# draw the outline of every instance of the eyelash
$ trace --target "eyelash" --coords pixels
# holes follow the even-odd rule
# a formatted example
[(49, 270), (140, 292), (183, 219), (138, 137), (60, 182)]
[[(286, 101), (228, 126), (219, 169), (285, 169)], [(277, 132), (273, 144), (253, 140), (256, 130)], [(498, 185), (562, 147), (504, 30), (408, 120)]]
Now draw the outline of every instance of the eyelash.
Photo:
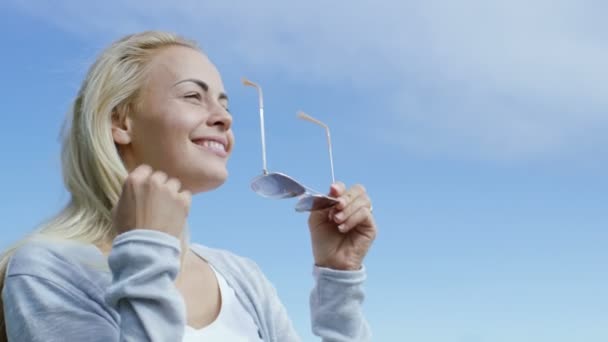
[(201, 100), (202, 97), (201, 96), (199, 93), (191, 93), (193, 94), (189, 94), (184, 97), (187, 98), (194, 98), (198, 100)]
[[(185, 95), (185, 98), (190, 99), (194, 98), (200, 101), (202, 98), (202, 96), (198, 93), (193, 93), (191, 94)], [(224, 107), (225, 110), (229, 113), (231, 113), (229, 108), (228, 107)]]

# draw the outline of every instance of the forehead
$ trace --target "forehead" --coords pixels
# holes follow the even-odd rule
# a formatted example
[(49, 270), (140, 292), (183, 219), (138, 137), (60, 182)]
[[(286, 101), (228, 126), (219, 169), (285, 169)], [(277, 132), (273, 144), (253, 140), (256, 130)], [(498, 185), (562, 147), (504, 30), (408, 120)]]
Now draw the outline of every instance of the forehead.
[(149, 65), (148, 76), (148, 84), (153, 87), (158, 87), (165, 88), (170, 87), (177, 82), (186, 79), (197, 79), (207, 83), (211, 91), (223, 93), (224, 89), (220, 74), (208, 57), (199, 51), (187, 47), (177, 46), (172, 46), (161, 50), (154, 56)]

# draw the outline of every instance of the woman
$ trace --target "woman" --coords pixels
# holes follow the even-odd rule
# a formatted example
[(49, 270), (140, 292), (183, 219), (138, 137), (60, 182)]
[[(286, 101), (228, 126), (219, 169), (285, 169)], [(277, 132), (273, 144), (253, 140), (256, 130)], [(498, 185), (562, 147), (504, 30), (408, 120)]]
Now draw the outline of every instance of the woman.
[[(72, 199), (61, 212), (39, 230), (6, 252), (2, 260), (4, 320), (8, 341), (295, 341), (299, 340), (273, 287), (253, 262), (227, 252), (189, 243), (186, 224), (192, 195), (220, 187), (227, 177), (226, 163), (234, 144), (227, 98), (219, 72), (194, 43), (165, 32), (144, 32), (118, 40), (101, 54), (89, 71), (74, 103), (66, 128), (62, 154), (64, 180)], [(377, 233), (369, 199), (361, 185), (346, 189), (342, 183), (331, 185), (330, 195), (340, 199), (335, 208), (311, 212), (308, 222), (312, 239), (316, 282), (310, 301), (313, 332), (326, 341), (364, 341), (371, 337), (361, 310), (365, 272), (362, 261)]]

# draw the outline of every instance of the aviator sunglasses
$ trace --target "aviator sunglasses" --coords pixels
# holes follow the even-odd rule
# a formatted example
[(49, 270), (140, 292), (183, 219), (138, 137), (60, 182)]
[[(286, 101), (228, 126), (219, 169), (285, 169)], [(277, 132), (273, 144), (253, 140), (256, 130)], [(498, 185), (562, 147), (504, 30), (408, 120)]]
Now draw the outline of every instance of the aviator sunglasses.
[[(260, 123), (261, 134), (263, 167), (262, 174), (257, 176), (252, 180), (251, 185), (252, 190), (263, 197), (274, 199), (299, 198), (294, 209), (298, 212), (302, 212), (320, 210), (330, 208), (338, 203), (337, 199), (320, 193), (305, 186), (291, 177), (285, 174), (277, 172), (269, 172), (267, 168), (264, 116), (263, 93), (261, 87), (255, 83), (243, 78), (242, 83), (246, 86), (252, 87), (256, 89), (258, 94)], [(298, 112), (296, 117), (318, 125), (324, 128), (326, 132), (331, 170), (332, 184), (335, 183), (334, 169), (330, 131), (328, 126), (319, 120), (314, 118), (303, 112)]]

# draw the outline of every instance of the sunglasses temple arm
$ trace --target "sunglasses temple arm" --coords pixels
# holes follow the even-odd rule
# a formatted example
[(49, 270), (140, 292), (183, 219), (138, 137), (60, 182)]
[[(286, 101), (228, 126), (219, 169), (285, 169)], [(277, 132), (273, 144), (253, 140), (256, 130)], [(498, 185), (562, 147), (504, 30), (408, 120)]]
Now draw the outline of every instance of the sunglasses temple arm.
[(253, 87), (257, 90), (258, 94), (259, 108), (260, 123), (261, 137), (262, 148), (263, 170), (264, 175), (268, 174), (267, 166), (266, 149), (265, 136), (264, 113), (263, 93), (261, 87), (255, 83), (250, 81), (244, 77), (242, 80), (243, 85)]
[(327, 139), (328, 145), (329, 154), (331, 171), (332, 183), (333, 184), (335, 183), (334, 166), (332, 149), (332, 145), (331, 140), (330, 131), (328, 126), (325, 126)]
[(320, 126), (324, 128), (326, 132), (326, 136), (327, 138), (331, 170), (332, 184), (336, 183), (335, 182), (334, 165), (331, 139), (330, 130), (328, 126), (319, 120), (312, 117), (301, 111), (297, 113), (297, 117), (304, 120), (311, 122)]
[(267, 167), (266, 150), (265, 135), (264, 113), (263, 96), (261, 88), (257, 87), (256, 87), (258, 91), (259, 103), (260, 126), (261, 132), (262, 153), (263, 165), (263, 172), (264, 174), (268, 174)]

